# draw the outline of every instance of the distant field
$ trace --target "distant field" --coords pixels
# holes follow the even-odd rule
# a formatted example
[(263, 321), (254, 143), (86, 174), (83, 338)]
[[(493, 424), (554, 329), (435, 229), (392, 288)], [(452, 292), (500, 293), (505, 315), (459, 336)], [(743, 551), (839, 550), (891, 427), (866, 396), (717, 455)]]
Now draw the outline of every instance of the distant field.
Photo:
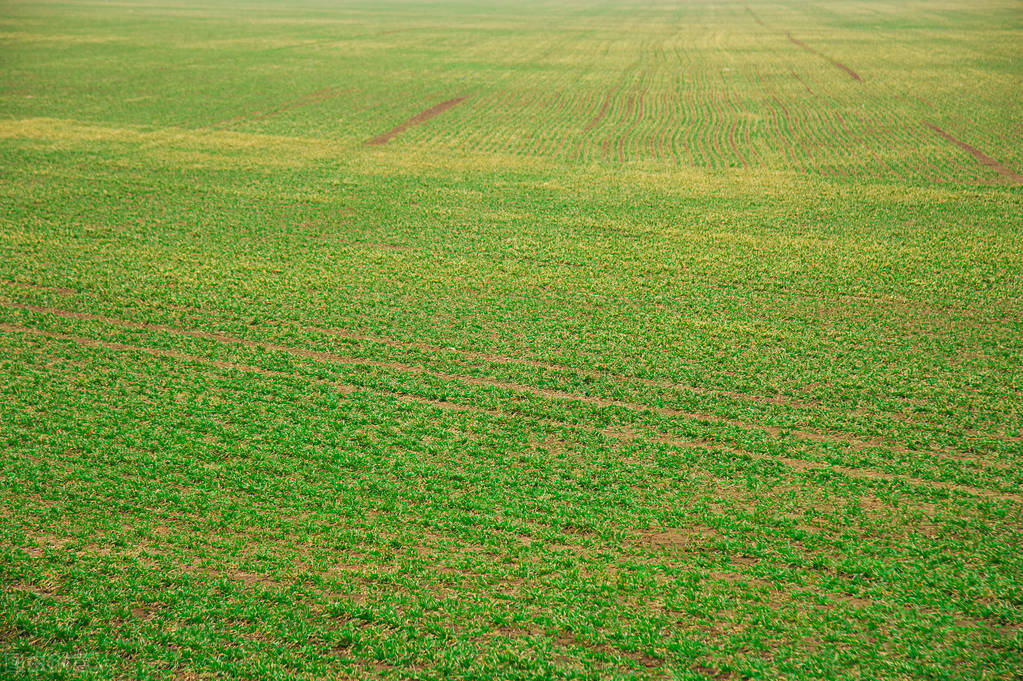
[(6, 2), (0, 3), (0, 678), (9, 679), (492, 679), (1018, 679), (1023, 662), (1023, 13), (1020, 2), (446, 2)]

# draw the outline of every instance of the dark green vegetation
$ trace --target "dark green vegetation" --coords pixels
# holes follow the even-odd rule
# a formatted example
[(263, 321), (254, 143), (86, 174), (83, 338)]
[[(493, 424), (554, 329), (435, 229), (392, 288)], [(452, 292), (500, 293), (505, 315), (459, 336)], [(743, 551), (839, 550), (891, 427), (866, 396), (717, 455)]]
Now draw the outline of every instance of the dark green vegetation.
[(690, 3), (333, 4), (2, 3), (0, 24), (0, 678), (348, 678), (1013, 679), (1023, 665), (1023, 213), (1020, 85), (1023, 22), (1018, 3)]

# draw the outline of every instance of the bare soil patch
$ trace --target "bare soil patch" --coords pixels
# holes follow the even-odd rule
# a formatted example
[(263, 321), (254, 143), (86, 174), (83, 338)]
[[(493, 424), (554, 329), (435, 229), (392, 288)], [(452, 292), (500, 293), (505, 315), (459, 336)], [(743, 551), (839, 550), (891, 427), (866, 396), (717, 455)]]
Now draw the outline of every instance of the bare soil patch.
[(716, 668), (701, 664), (695, 664), (690, 668), (695, 672), (715, 680), (716, 681), (735, 678), (732, 674), (728, 672), (722, 671)]
[(689, 551), (700, 548), (716, 535), (716, 531), (712, 528), (701, 526), (695, 526), (688, 528), (671, 528), (656, 530), (644, 530), (637, 533), (636, 544), (640, 546), (657, 550), (670, 552)]
[(67, 600), (67, 597), (60, 595), (52, 589), (41, 585), (26, 583), (20, 583), (7, 587), (12, 591), (21, 591), (31, 593), (40, 598), (52, 599), (58, 601), (62, 601)]

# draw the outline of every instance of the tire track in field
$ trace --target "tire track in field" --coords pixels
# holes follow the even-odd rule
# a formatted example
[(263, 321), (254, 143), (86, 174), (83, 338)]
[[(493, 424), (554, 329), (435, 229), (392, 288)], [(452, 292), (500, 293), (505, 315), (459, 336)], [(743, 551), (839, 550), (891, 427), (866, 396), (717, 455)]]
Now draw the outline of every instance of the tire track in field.
[(941, 128), (929, 122), (924, 121), (923, 125), (933, 131), (941, 137), (971, 154), (980, 164), (993, 170), (999, 174), (1015, 183), (1023, 183), (1023, 176), (1006, 167), (979, 149), (955, 137)]
[[(828, 175), (828, 160), (834, 157), (834, 152), (828, 150), (828, 142), (834, 142), (834, 137), (825, 137), (825, 144), (814, 143), (808, 144), (813, 139), (819, 139), (824, 132), (824, 120), (819, 113), (815, 114), (816, 121), (804, 120), (805, 108), (801, 107), (795, 117), (795, 126), (791, 132), (801, 132), (803, 138), (798, 155), (805, 157), (805, 161), (796, 161), (793, 166), (808, 172), (811, 168)], [(846, 73), (857, 82), (863, 83), (861, 75), (845, 64), (812, 47), (786, 31), (785, 34), (789, 41), (808, 52), (826, 60)], [(771, 33), (780, 33), (780, 30), (770, 26), (747, 5), (745, 9), (755, 22)], [(806, 81), (790, 68), (790, 73), (813, 98), (817, 95)], [(775, 106), (785, 109), (784, 116), (786, 127), (793, 126), (786, 108), (778, 97), (771, 96)], [(858, 176), (857, 172), (836, 164), (831, 168), (836, 174)], [(868, 150), (878, 164), (885, 167), (875, 153), (860, 142), (862, 147)], [(831, 107), (833, 113), (838, 119), (844, 130), (845, 126), (837, 109)], [(787, 150), (791, 160), (794, 156), (794, 147), (790, 146)], [(826, 126), (832, 133), (836, 129), (830, 124)], [(780, 122), (775, 114), (775, 123), (777, 127)], [(764, 85), (758, 74), (758, 80)]]
[(554, 371), (572, 372), (584, 376), (596, 378), (608, 378), (620, 382), (633, 381), (644, 386), (678, 390), (696, 394), (744, 400), (763, 404), (782, 405), (806, 409), (816, 405), (787, 398), (783, 396), (768, 397), (737, 392), (693, 386), (665, 380), (647, 379), (602, 371), (582, 369), (566, 365), (531, 359), (478, 351), (448, 348), (444, 346), (390, 339), (337, 328), (307, 327), (311, 330), (348, 339), (368, 341), (394, 347), (432, 352), (452, 352), (464, 357), (491, 362), (513, 364)]
[[(0, 331), (47, 337), (92, 348), (100, 348), (122, 352), (136, 352), (157, 357), (186, 361), (266, 376), (292, 378), (322, 383), (350, 395), (360, 390), (379, 395), (392, 395), (404, 400), (447, 410), (480, 413), (499, 418), (508, 418), (509, 412), (470, 405), (434, 400), (396, 391), (363, 388), (343, 381), (326, 379), (295, 372), (278, 371), (249, 364), (222, 361), (178, 351), (110, 342), (94, 338), (0, 322)], [(796, 471), (817, 470), (831, 470), (862, 480), (901, 482), (926, 488), (958, 492), (986, 498), (1023, 504), (1023, 496), (955, 483), (927, 480), (914, 476), (886, 472), (872, 468), (861, 468), (765, 453), (698, 440), (683, 440), (666, 433), (656, 433), (651, 441), (685, 449), (702, 448), (715, 452), (784, 464)], [(639, 434), (567, 421), (519, 414), (535, 421), (559, 427), (577, 428), (616, 440), (635, 441), (647, 438)], [(176, 327), (121, 320), (126, 326), (168, 330)], [(73, 318), (112, 323), (113, 318), (74, 312)], [(199, 337), (233, 337), (189, 329), (175, 329), (187, 335), (195, 334)], [(234, 342), (249, 346), (283, 348), (274, 344), (247, 342), (235, 337)], [(329, 353), (306, 351), (300, 355), (325, 360)], [(414, 368), (425, 373), (462, 380), (466, 378)], [(627, 405), (618, 401), (593, 398), (599, 402), (615, 405)], [(486, 385), (501, 385), (505, 382), (480, 379)], [(560, 392), (533, 389), (542, 395)], [(368, 362), (377, 367), (388, 363)]]
[[(526, 385), (508, 381), (436, 371), (421, 366), (392, 361), (376, 360), (261, 341), (255, 341), (222, 334), (159, 324), (152, 324), (0, 300), (0, 306), (26, 310), (88, 321), (96, 321), (126, 328), (163, 332), (271, 351), (278, 351), (319, 361), (349, 365), (371, 366), (409, 373), (425, 374), (446, 381), (460, 381), (470, 384), (500, 388), (551, 399), (576, 401), (602, 407), (620, 407), (635, 411), (649, 411), (667, 417), (682, 418), (710, 423), (723, 423), (742, 428), (764, 432), (773, 437), (780, 437), (786, 434), (796, 439), (844, 444), (856, 451), (871, 447), (884, 448), (896, 453), (909, 453), (913, 451), (896, 442), (879, 438), (863, 438), (848, 433), (831, 431), (826, 432), (784, 428), (699, 412), (693, 412), (553, 389)], [(511, 358), (485, 353), (463, 353), (490, 361), (511, 361), (551, 369), (579, 370), (571, 367)], [(935, 450), (921, 450), (918, 452), (953, 461), (961, 461), (963, 457)], [(691, 388), (668, 382), (650, 381), (647, 385), (671, 388)], [(705, 394), (729, 394), (722, 391), (714, 391)], [(420, 346), (419, 349), (433, 349), (434, 346)], [(994, 468), (999, 465), (981, 460)], [(741, 399), (743, 394), (731, 393)]]
[(126, 352), (139, 352), (159, 357), (188, 361), (205, 364), (224, 369), (235, 370), (271, 377), (299, 378), (303, 380), (335, 385), (345, 392), (354, 392), (355, 388), (342, 383), (294, 373), (268, 369), (253, 365), (219, 360), (174, 350), (141, 346), (101, 340), (38, 329), (6, 323), (0, 323), (0, 331), (38, 336), (71, 342), (88, 347), (95, 347)]
[[(848, 152), (861, 149), (873, 160), (874, 168), (862, 163), (858, 165), (865, 173), (901, 176), (915, 172), (912, 168), (901, 169), (890, 162), (883, 160), (876, 151), (872, 142), (883, 142), (886, 148), (905, 147), (904, 140), (898, 137), (885, 136), (880, 132), (879, 123), (872, 117), (866, 114), (858, 115), (855, 110), (848, 111), (844, 117), (839, 107), (843, 102), (830, 93), (826, 84), (818, 83), (816, 91), (790, 67), (790, 73), (811, 93), (814, 100), (823, 103), (834, 117), (838, 124), (838, 128), (828, 123), (827, 128), (838, 135), (825, 138), (829, 143), (839, 139), (844, 140), (845, 147), (838, 150)], [(842, 173), (856, 177), (862, 175), (858, 170), (847, 166), (836, 166)], [(833, 150), (821, 159), (822, 164), (827, 158), (835, 158), (836, 154)], [(822, 149), (827, 145), (820, 145)]]
[(465, 95), (439, 103), (417, 114), (406, 121), (390, 130), (375, 137), (365, 143), (369, 145), (382, 145), (387, 143), (392, 139), (412, 127), (420, 125), (454, 107), (466, 100), (469, 96)]
[[(390, 339), (338, 328), (305, 327), (316, 332), (348, 339), (368, 341), (394, 347), (432, 352), (452, 352), (467, 358), (497, 363), (514, 364), (554, 371), (571, 372), (596, 378), (606, 378), (620, 382), (633, 381), (643, 386), (685, 391), (694, 394), (731, 398), (755, 403), (788, 406), (799, 409), (812, 408), (817, 405), (780, 396), (771, 397), (684, 384), (666, 380), (648, 379), (594, 370), (581, 369), (577, 367), (531, 359), (471, 350), (462, 350), (436, 345)], [(87, 321), (96, 321), (113, 325), (153, 331), (160, 331), (252, 347), (262, 345), (269, 349), (303, 351), (289, 346), (274, 346), (227, 335), (156, 324), (144, 323), (17, 302), (0, 300), (0, 307), (5, 307), (55, 315)], [(365, 359), (366, 364), (378, 361)], [(396, 363), (395, 366), (413, 366)], [(381, 366), (389, 364), (382, 361)]]
[[(88, 347), (97, 347), (122, 352), (137, 352), (163, 358), (195, 362), (225, 369), (243, 371), (265, 376), (297, 379), (329, 385), (347, 394), (352, 394), (361, 390), (380, 395), (393, 395), (401, 399), (454, 411), (479, 413), (506, 419), (510, 413), (494, 409), (428, 399), (406, 393), (361, 387), (338, 381), (313, 377), (300, 373), (276, 371), (248, 364), (217, 360), (179, 351), (120, 343), (31, 328), (14, 324), (0, 323), (0, 331), (42, 337), (71, 342)], [(971, 495), (1023, 504), (1023, 496), (974, 486), (889, 473), (869, 468), (857, 468), (817, 461), (782, 456), (699, 440), (684, 440), (662, 432), (654, 434), (651, 441), (685, 449), (702, 448), (715, 452), (784, 464), (796, 472), (811, 471), (834, 471), (853, 478), (871, 480), (898, 481), (928, 488), (960, 492)], [(557, 427), (568, 427), (601, 434), (612, 439), (631, 441), (645, 439), (644, 435), (628, 431), (620, 431), (565, 421), (520, 414), (534, 421)], [(110, 322), (112, 318), (84, 313), (71, 313), (73, 318)], [(165, 331), (176, 327), (120, 321), (133, 328), (155, 327)], [(177, 328), (181, 332), (191, 332), (205, 338), (212, 337), (233, 338), (228, 336)], [(245, 345), (284, 347), (272, 344), (234, 339)], [(301, 356), (313, 355), (316, 359), (329, 354), (306, 350)], [(596, 398), (614, 405), (618, 401)], [(488, 385), (504, 383), (483, 381)], [(537, 390), (544, 394), (554, 391)], [(465, 378), (451, 376), (459, 380)], [(378, 366), (384, 363), (372, 363)]]
[[(1023, 184), (1023, 175), (1007, 167), (979, 148), (951, 134), (937, 125), (925, 120), (922, 125), (940, 137), (972, 155), (980, 165), (990, 169), (1012, 183)], [(862, 83), (863, 79), (860, 74), (847, 65), (820, 51), (797, 38), (790, 32), (786, 31), (787, 40), (808, 52), (824, 59), (845, 72), (856, 81)], [(934, 182), (940, 182), (943, 176), (948, 181), (948, 174), (942, 169), (935, 166), (925, 158), (924, 162), (932, 174), (927, 178)], [(770, 28), (748, 5), (745, 9), (759, 25)], [(911, 169), (903, 170), (892, 168), (891, 164), (882, 162), (881, 166), (887, 166), (900, 176), (910, 173)], [(793, 70), (793, 74), (812, 95), (811, 88)], [(893, 139), (886, 139), (886, 143), (893, 144)], [(871, 151), (877, 162), (879, 158)]]
[[(786, 35), (789, 41), (808, 52), (826, 60), (836, 67), (844, 71), (852, 78), (858, 82), (862, 82), (862, 77), (854, 70), (845, 64), (829, 56), (810, 46), (801, 40), (794, 37), (791, 32), (785, 31)], [(745, 9), (751, 16), (756, 23), (763, 27), (772, 31), (778, 30), (771, 27), (767, 24), (747, 5)]]
[(846, 72), (851, 77), (858, 82), (862, 82), (861, 76), (851, 68), (835, 59), (811, 47), (793, 36), (791, 32), (786, 32), (789, 41), (799, 46), (805, 50), (822, 58), (828, 61), (838, 68)]
[(794, 68), (790, 67), (790, 72), (793, 77), (802, 84), (808, 93), (812, 96), (816, 95), (808, 83), (794, 70)]
[[(969, 485), (924, 479), (912, 476), (887, 473), (870, 468), (855, 468), (841, 465), (774, 455), (721, 445), (714, 445), (710, 448), (716, 451), (731, 453), (737, 456), (748, 456), (758, 460), (773, 461), (782, 463), (797, 471), (834, 471), (854, 478), (870, 480), (899, 481), (933, 489), (962, 492), (970, 495), (1023, 504), (1023, 495), (1001, 492)], [(679, 442), (676, 446), (691, 446), (693, 445)], [(668, 439), (666, 444), (677, 444)]]
[[(336, 327), (306, 326), (305, 330), (352, 340), (366, 341), (397, 348), (416, 350), (433, 353), (450, 353), (466, 359), (503, 364), (511, 364), (557, 372), (573, 373), (583, 377), (608, 380), (618, 383), (632, 383), (644, 386), (713, 397), (722, 397), (759, 404), (783, 406), (798, 410), (808, 410), (822, 406), (815, 400), (806, 401), (779, 395), (761, 395), (718, 388), (711, 388), (662, 379), (653, 379), (596, 369), (589, 369), (542, 360), (412, 341), (399, 340)], [(60, 294), (71, 295), (77, 292), (67, 288), (46, 286), (41, 284), (0, 279), (0, 283), (18, 286), (33, 290), (53, 291)], [(852, 295), (844, 297), (856, 302), (868, 302), (875, 306), (908, 305), (910, 301)], [(1007, 435), (999, 432), (971, 431), (967, 435), (1009, 442), (1023, 442), (1023, 437)], [(889, 418), (915, 426), (926, 427), (930, 425), (892, 414), (884, 413)], [(812, 296), (800, 291), (788, 292), (800, 299), (816, 301), (824, 300), (819, 296)], [(204, 313), (209, 311), (168, 305), (175, 309)], [(777, 294), (777, 289), (754, 289), (759, 293)], [(289, 323), (279, 320), (270, 320), (277, 324)], [(964, 458), (975, 455), (963, 454)], [(889, 444), (895, 441), (885, 440)]]
[[(678, 418), (710, 424), (725, 424), (747, 430), (761, 432), (773, 438), (790, 437), (797, 440), (846, 445), (854, 451), (870, 448), (884, 449), (896, 454), (909, 454), (916, 453), (960, 463), (965, 455), (957, 455), (935, 450), (911, 450), (900, 443), (879, 438), (863, 438), (845, 432), (805, 430), (758, 423), (701, 412), (694, 412), (556, 389), (533, 386), (504, 380), (444, 372), (402, 362), (378, 360), (290, 346), (266, 341), (256, 341), (219, 333), (120, 319), (93, 314), (0, 300), (0, 307), (18, 309), (85, 321), (94, 321), (124, 328), (161, 332), (268, 351), (283, 352), (298, 357), (342, 365), (375, 367), (405, 373), (430, 376), (439, 380), (502, 389), (549, 399), (582, 403), (598, 407), (615, 407), (637, 412), (647, 412), (670, 418)], [(1004, 468), (1001, 464), (974, 457), (969, 458), (992, 469)]]

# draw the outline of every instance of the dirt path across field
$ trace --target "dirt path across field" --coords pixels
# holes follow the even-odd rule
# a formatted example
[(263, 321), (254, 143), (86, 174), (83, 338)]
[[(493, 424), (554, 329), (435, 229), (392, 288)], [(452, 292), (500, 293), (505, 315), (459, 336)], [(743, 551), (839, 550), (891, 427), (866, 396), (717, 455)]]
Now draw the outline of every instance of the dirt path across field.
[(456, 106), (465, 100), (468, 96), (463, 96), (442, 102), (417, 114), (405, 122), (387, 132), (375, 137), (367, 142), (367, 144), (374, 145), (381, 145), (385, 144), (398, 135), (410, 128), (419, 125), (440, 114)]
[(857, 81), (862, 82), (861, 76), (855, 71), (846, 65), (822, 53), (796, 38), (789, 32), (786, 33), (791, 42), (801, 47), (805, 50), (827, 60), (834, 65), (844, 71)]
[(943, 138), (968, 152), (974, 156), (979, 163), (995, 171), (1016, 183), (1023, 183), (1023, 176), (1006, 167), (979, 149), (955, 137), (936, 125), (930, 123), (925, 121), (924, 125), (936, 133)]

